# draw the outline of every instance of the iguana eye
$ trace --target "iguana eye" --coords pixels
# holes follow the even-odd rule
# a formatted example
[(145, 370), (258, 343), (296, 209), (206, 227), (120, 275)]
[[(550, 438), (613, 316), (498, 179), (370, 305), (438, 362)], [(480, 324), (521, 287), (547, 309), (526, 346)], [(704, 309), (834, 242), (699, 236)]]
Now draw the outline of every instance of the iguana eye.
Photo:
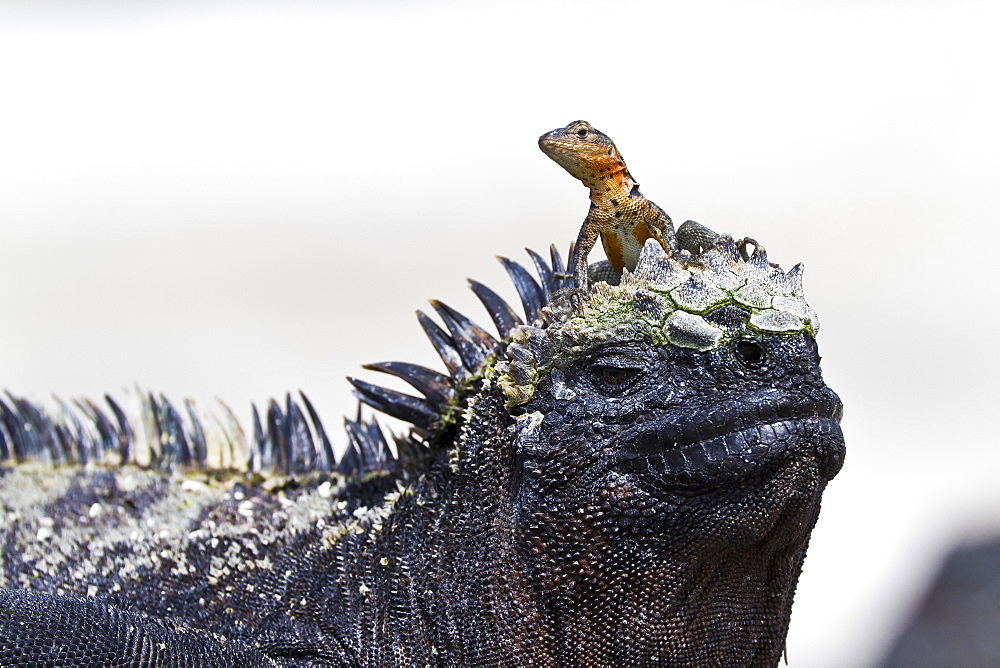
[(612, 367), (602, 367), (600, 371), (602, 379), (607, 383), (614, 386), (621, 385), (625, 383), (634, 376), (636, 370), (628, 369), (623, 369)]
[(736, 341), (734, 348), (734, 356), (744, 365), (751, 368), (758, 368), (764, 365), (766, 361), (766, 353), (762, 345), (756, 342), (747, 340)]
[(629, 388), (639, 377), (641, 369), (629, 363), (624, 363), (614, 359), (610, 360), (598, 360), (591, 364), (590, 369), (595, 387), (608, 394), (617, 394)]

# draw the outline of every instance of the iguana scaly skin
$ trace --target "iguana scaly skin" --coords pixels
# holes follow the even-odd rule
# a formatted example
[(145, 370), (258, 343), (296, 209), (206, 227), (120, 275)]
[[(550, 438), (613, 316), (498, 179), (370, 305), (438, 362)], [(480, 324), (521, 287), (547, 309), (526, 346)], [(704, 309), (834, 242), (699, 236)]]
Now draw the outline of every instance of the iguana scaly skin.
[(532, 252), (538, 281), (517, 263), (503, 260), (525, 307), (522, 317), (487, 287), (471, 282), (499, 332), (499, 340), (446, 305), (432, 302), (445, 327), (420, 313), (421, 323), (448, 369), (446, 374), (395, 361), (370, 366), (411, 383), (420, 397), (353, 380), (362, 402), (415, 425), (391, 450), (374, 421), (347, 420), (349, 449), (338, 463), (309, 401), (272, 402), (263, 419), (256, 419), (246, 467), (236, 427), (188, 403), (185, 417), (162, 397), (142, 396), (133, 410), (109, 399), (110, 412), (86, 401), (47, 407), (8, 395), (0, 406), (0, 546), (0, 663), (7, 665), (232, 665), (445, 666), (776, 665), (782, 653), (794, 590), (824, 488), (842, 466), (841, 401), (822, 381), (815, 339), (818, 322), (801, 296), (801, 265), (782, 273), (756, 242), (710, 234), (711, 247), (698, 254), (675, 255), (651, 239), (616, 286), (596, 281), (585, 290), (568, 288), (557, 252), (549, 262)]
[(619, 151), (611, 139), (585, 121), (580, 120), (542, 135), (538, 142), (541, 150), (589, 188), (591, 205), (570, 257), (569, 270), (575, 277), (578, 285), (585, 287), (588, 276), (587, 256), (600, 236), (609, 264), (620, 275), (624, 267), (633, 271), (645, 240), (655, 238), (667, 251), (674, 251), (676, 244), (671, 219), (662, 209), (641, 194), (638, 183), (632, 178)]

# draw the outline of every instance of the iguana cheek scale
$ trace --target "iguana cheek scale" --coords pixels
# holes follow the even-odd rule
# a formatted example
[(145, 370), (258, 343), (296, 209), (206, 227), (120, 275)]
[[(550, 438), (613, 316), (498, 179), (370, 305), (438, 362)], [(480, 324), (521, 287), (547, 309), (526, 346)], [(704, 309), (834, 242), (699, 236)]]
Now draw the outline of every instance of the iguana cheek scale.
[[(227, 409), (209, 410), (186, 401), (181, 411), (163, 396), (45, 405), (7, 394), (0, 409), (0, 665), (366, 665), (581, 665), (777, 665), (782, 655), (794, 591), (823, 491), (844, 462), (840, 399), (823, 383), (815, 340), (819, 322), (801, 294), (801, 264), (783, 273), (753, 239), (735, 240), (688, 221), (674, 238), (667, 216), (641, 196), (609, 139), (592, 162), (559, 162), (591, 188), (592, 201), (625, 195), (646, 212), (632, 227), (614, 228), (588, 216), (568, 269), (553, 247), (548, 259), (529, 250), (536, 277), (520, 264), (501, 257), (521, 300), (520, 314), (482, 283), (469, 282), (497, 329), (496, 337), (444, 303), (430, 302), (441, 323), (420, 312), (419, 322), (444, 363), (444, 373), (401, 361), (368, 365), (408, 382), (416, 396), (351, 378), (361, 403), (413, 425), (408, 433), (387, 437), (373, 418), (346, 419), (348, 448), (338, 461), (315, 408), (304, 395), (270, 403), (245, 432)], [(603, 233), (611, 256), (619, 242), (623, 261), (600, 280), (586, 275), (585, 254)], [(571, 124), (576, 132), (603, 141), (589, 125)]]

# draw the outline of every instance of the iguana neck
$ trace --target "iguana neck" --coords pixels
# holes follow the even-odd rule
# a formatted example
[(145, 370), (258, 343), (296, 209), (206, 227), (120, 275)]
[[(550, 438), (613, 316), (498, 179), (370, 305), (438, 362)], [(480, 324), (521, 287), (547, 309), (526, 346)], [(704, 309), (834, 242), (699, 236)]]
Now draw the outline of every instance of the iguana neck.
[(805, 552), (804, 545), (793, 553), (749, 550), (730, 551), (693, 560), (688, 556), (662, 558), (640, 566), (633, 562), (608, 564), (599, 553), (575, 553), (574, 558), (555, 570), (541, 559), (521, 566), (526, 576), (525, 590), (535, 592), (541, 614), (560, 642), (546, 649), (546, 654), (558, 658), (559, 665), (722, 665), (775, 666), (783, 653), (793, 596)]
[[(495, 431), (488, 452), (507, 452), (511, 463), (498, 462), (496, 470), (512, 472), (482, 488), (493, 490), (490, 503), (503, 506), (494, 516), (488, 548), (480, 554), (480, 570), (504, 578), (492, 586), (505, 597), (473, 614), (503, 628), (512, 652), (522, 648), (533, 665), (777, 665), (783, 650), (794, 592), (826, 480), (811, 463), (790, 452), (781, 471), (747, 481), (741, 486), (702, 490), (700, 494), (671, 496), (639, 513), (624, 512), (623, 488), (600, 484), (606, 471), (599, 466), (588, 472), (578, 471), (585, 461), (559, 456), (567, 440), (558, 437), (559, 414), (524, 416), (510, 429), (511, 416), (492, 412), (491, 401), (481, 399), (473, 422)], [(481, 434), (466, 433), (465, 447), (481, 442)], [(505, 438), (510, 445), (496, 447)]]
[[(762, 517), (753, 506), (747, 510), (760, 521), (722, 530), (710, 523), (687, 526), (683, 508), (673, 517), (640, 530), (637, 526), (616, 532), (608, 522), (595, 521), (592, 504), (582, 505), (574, 493), (535, 487), (531, 448), (548, 445), (511, 437), (514, 419), (505, 411), (501, 397), (488, 394), (476, 400), (477, 413), (463, 431), (459, 464), (449, 488), (455, 490), (425, 522), (448, 526), (445, 542), (396, 539), (398, 544), (423, 546), (407, 559), (422, 567), (408, 571), (406, 588), (422, 598), (433, 592), (426, 605), (447, 611), (454, 619), (474, 623), (505, 639), (503, 657), (480, 655), (483, 646), (471, 646), (456, 633), (434, 639), (436, 661), (503, 663), (503, 659), (533, 665), (644, 665), (657, 662), (672, 665), (775, 665), (783, 650), (794, 590), (818, 507), (812, 493), (820, 494), (823, 482), (814, 479), (811, 492)], [(440, 576), (457, 567), (469, 569), (461, 579)], [(451, 588), (453, 581), (462, 583), (460, 592)], [(792, 474), (800, 483), (804, 471)]]

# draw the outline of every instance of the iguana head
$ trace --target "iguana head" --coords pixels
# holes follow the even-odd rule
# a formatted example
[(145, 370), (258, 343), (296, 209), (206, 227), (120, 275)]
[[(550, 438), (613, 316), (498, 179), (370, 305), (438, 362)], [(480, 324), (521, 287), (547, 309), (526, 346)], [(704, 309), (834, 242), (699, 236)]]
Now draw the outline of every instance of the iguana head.
[[(443, 305), (435, 304), (450, 333), (425, 327), (452, 371), (448, 402), (424, 401), (429, 412), (456, 417), (422, 424), (433, 448), (435, 434), (445, 434), (455, 475), (498, 475), (467, 495), (494, 498), (505, 511), (500, 518), (521, 561), (515, 566), (563, 630), (558, 634), (582, 664), (592, 659), (632, 662), (667, 657), (679, 663), (776, 661), (782, 650), (794, 588), (825, 484), (837, 474), (844, 460), (840, 398), (822, 382), (815, 338), (819, 321), (802, 297), (800, 264), (787, 273), (770, 263), (759, 243), (720, 235), (705, 252), (669, 256), (654, 240), (647, 243), (634, 273), (625, 272), (618, 286), (596, 281), (583, 295), (565, 287), (557, 254), (552, 267), (533, 254), (542, 281), (535, 283), (521, 266), (505, 261), (527, 310), (526, 325), (493, 293), (473, 285), (502, 333), (502, 344)], [(362, 385), (361, 398), (370, 404), (399, 416), (404, 405), (397, 396)], [(460, 422), (454, 407), (465, 409)]]
[(702, 253), (667, 254), (656, 241), (647, 241), (635, 272), (626, 271), (617, 285), (596, 281), (583, 293), (567, 285), (560, 258), (553, 248), (553, 266), (529, 250), (541, 280), (536, 282), (521, 265), (501, 258), (516, 285), (526, 312), (525, 322), (488, 287), (469, 281), (501, 333), (499, 341), (461, 314), (440, 302), (432, 301), (448, 331), (420, 312), (421, 323), (449, 369), (447, 375), (398, 361), (368, 366), (400, 377), (424, 393), (421, 399), (352, 379), (363, 402), (412, 423), (431, 449), (458, 425), (460, 415), (481, 395), (502, 396), (506, 414), (497, 418), (515, 425), (516, 440), (530, 452), (569, 453), (588, 441), (597, 467), (686, 488), (738, 480), (798, 448), (814, 459), (823, 480), (831, 479), (841, 467), (844, 449), (838, 424), (842, 411), (841, 401), (822, 381), (815, 337), (820, 326), (816, 314), (803, 298), (801, 263), (786, 273), (768, 260), (765, 249), (754, 240), (720, 236)]

